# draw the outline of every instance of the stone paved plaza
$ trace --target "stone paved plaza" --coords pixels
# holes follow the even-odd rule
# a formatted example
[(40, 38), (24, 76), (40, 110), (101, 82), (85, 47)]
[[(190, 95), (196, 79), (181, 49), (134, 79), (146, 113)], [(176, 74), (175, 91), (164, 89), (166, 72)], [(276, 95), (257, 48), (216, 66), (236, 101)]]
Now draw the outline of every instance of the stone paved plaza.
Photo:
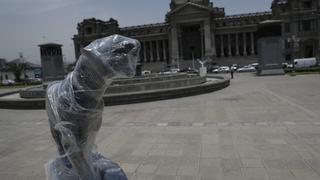
[[(214, 93), (178, 99), (119, 106), (107, 107), (104, 112), (104, 118), (102, 127), (97, 137), (98, 151), (119, 163), (125, 170), (130, 180), (320, 180), (320, 75), (256, 77), (249, 74), (237, 74), (230, 87)], [(49, 128), (45, 111), (32, 111), (0, 110), (0, 180), (45, 180), (44, 164), (56, 156), (56, 149), (50, 135)]]

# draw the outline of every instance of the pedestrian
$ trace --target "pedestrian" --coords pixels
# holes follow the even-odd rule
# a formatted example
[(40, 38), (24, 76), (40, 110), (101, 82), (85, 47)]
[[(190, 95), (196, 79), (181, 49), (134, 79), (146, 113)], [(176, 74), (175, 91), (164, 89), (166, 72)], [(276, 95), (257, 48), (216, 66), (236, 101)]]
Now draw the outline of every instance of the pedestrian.
[(232, 66), (230, 69), (231, 77), (232, 80), (234, 77), (234, 70)]

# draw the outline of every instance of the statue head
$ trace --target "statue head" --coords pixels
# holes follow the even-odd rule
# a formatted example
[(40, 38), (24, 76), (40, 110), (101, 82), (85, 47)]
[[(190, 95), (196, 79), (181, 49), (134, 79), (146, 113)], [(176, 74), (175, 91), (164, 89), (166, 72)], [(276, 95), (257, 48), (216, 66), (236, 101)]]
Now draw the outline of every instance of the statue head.
[(140, 48), (140, 44), (139, 41), (119, 35), (113, 35), (111, 36), (95, 40), (82, 50), (82, 55), (87, 57), (95, 66), (103, 76), (108, 77), (129, 77), (135, 75), (136, 64), (138, 60)]

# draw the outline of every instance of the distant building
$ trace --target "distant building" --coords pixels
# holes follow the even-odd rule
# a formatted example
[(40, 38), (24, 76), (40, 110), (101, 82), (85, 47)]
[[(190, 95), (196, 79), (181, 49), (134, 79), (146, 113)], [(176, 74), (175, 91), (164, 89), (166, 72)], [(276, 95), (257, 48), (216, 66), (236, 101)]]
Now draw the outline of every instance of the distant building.
[(0, 83), (1, 83), (3, 79), (4, 81), (5, 77), (4, 78), (5, 74), (4, 74), (6, 70), (6, 59), (0, 58)]
[(2, 58), (0, 58), (0, 71), (5, 69), (6, 67), (6, 59)]
[[(196, 58), (211, 58), (215, 63), (229, 65), (234, 63), (239, 64), (245, 64), (257, 59), (257, 27), (260, 22), (268, 20), (283, 20), (283, 43), (282, 52), (283, 60), (291, 61), (294, 57), (308, 57), (315, 56), (320, 57), (320, 23), (319, 12), (320, 0), (274, 0), (271, 5), (272, 11), (232, 15), (225, 15), (224, 8), (215, 7), (213, 3), (208, 0), (171, 0), (170, 6), (170, 10), (166, 15), (165, 22), (160, 23), (140, 25), (127, 27), (119, 27), (118, 22), (112, 18), (108, 21), (104, 21), (93, 18), (89, 19), (85, 19), (77, 25), (78, 34), (73, 36), (76, 59), (80, 54), (80, 49), (86, 46), (92, 41), (96, 39), (114, 34), (119, 34), (137, 39), (141, 42), (142, 48), (140, 54), (140, 63), (152, 70), (158, 71), (164, 68), (164, 66), (178, 66), (183, 67), (190, 66), (191, 59)], [(298, 47), (296, 52), (292, 51), (293, 41)]]
[[(25, 69), (21, 71), (21, 74), (20, 79), (37, 78), (41, 78), (41, 67), (40, 65), (29, 62), (26, 60), (22, 58), (18, 58), (8, 62), (5, 62), (4, 67), (5, 68), (1, 69), (0, 79), (3, 80), (15, 80), (16, 76), (15, 78), (14, 72), (11, 71), (8, 65), (8, 64), (12, 63), (17, 64), (26, 64)], [(1, 66), (1, 58), (0, 60), (0, 68)]]

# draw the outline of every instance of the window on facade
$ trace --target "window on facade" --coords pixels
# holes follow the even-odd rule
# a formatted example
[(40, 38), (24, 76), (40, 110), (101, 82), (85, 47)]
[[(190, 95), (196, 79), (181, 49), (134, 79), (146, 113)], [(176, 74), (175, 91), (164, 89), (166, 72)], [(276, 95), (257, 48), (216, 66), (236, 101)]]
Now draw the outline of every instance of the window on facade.
[(312, 1), (304, 1), (303, 4), (303, 8), (304, 10), (308, 10), (312, 9)]
[(312, 20), (305, 20), (303, 21), (302, 21), (301, 25), (302, 25), (301, 29), (303, 30), (301, 31), (312, 31)]
[(290, 24), (289, 23), (285, 23), (285, 33), (290, 33)]
[(88, 35), (92, 34), (92, 27), (87, 27), (85, 33), (86, 31), (87, 36)]

